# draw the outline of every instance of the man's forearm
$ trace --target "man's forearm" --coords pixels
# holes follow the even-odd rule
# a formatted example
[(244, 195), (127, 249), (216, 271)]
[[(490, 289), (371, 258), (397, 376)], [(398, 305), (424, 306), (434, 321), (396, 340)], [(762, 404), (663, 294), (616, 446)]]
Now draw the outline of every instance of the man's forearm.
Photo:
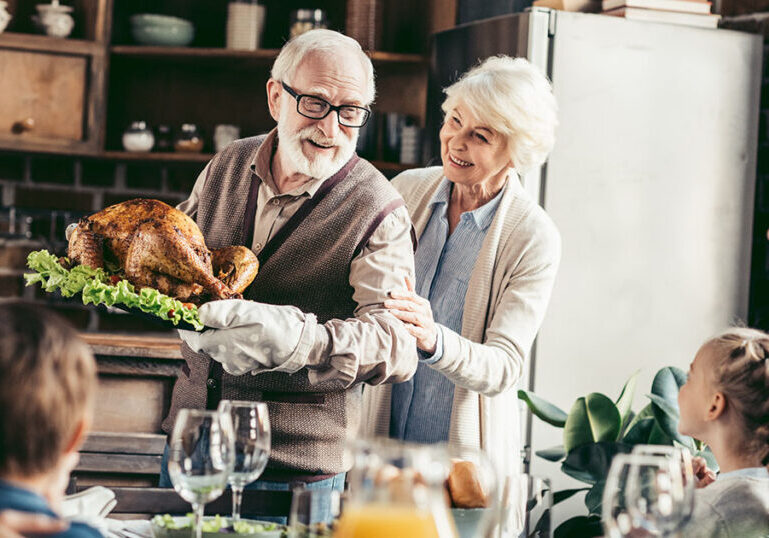
[(319, 326), (315, 336), (315, 343), (308, 359), (309, 379), (312, 383), (317, 383), (338, 380), (341, 386), (347, 387), (360, 382), (365, 382), (373, 385), (385, 383), (395, 383), (405, 381), (414, 375), (418, 361), (415, 341), (400, 321), (383, 309), (371, 309), (365, 313), (360, 314), (355, 318), (344, 320), (333, 319)]

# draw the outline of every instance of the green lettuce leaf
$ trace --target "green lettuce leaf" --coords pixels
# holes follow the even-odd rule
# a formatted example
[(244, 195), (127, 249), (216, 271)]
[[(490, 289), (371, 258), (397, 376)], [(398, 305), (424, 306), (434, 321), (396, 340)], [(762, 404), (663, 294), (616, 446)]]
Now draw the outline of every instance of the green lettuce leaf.
[(121, 305), (139, 309), (144, 312), (172, 321), (175, 326), (183, 319), (198, 330), (203, 329), (196, 306), (184, 303), (150, 288), (143, 288), (137, 293), (133, 285), (124, 279), (112, 283), (110, 275), (101, 268), (95, 269), (82, 265), (75, 266), (70, 271), (60, 264), (57, 257), (45, 250), (31, 252), (28, 256), (27, 265), (33, 272), (24, 275), (27, 286), (38, 284), (47, 292), (59, 291), (64, 297), (71, 297), (80, 292), (83, 304), (103, 304), (108, 306)]

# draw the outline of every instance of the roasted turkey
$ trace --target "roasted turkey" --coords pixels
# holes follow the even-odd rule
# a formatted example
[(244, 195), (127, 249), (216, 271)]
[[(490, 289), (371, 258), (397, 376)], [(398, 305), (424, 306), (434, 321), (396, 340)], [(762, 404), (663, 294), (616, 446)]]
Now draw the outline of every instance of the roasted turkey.
[(97, 268), (118, 269), (136, 288), (147, 287), (154, 288), (167, 295), (186, 301), (198, 302), (238, 297), (254, 279), (258, 270), (258, 260), (251, 250), (242, 246), (231, 246), (211, 251), (206, 247), (202, 233), (193, 220), (182, 212), (160, 201), (151, 199), (133, 199), (109, 207), (80, 221), (70, 235), (68, 253), (71, 262)]

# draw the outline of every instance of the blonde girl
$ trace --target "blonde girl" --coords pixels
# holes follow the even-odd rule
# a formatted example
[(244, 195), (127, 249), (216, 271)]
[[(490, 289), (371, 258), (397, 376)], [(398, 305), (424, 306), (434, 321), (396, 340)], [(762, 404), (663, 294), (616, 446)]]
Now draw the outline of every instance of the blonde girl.
[(713, 481), (703, 469), (697, 474), (703, 478), (696, 496), (695, 512), (689, 525), (684, 530), (684, 536), (753, 537), (769, 536), (769, 410), (769, 335), (757, 330), (745, 328), (733, 328), (707, 341), (699, 350), (690, 366), (687, 383), (681, 388), (678, 398), (681, 416), (678, 429), (682, 433), (704, 441), (712, 449), (720, 468), (720, 475)]

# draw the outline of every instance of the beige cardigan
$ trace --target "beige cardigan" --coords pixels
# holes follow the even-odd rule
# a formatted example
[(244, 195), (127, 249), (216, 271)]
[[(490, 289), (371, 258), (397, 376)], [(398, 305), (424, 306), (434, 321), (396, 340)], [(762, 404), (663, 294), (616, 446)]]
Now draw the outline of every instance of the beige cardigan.
[[(507, 188), (487, 233), (472, 272), (465, 300), (461, 335), (440, 325), (444, 343), (443, 358), (431, 365), (455, 383), (449, 438), (451, 443), (484, 449), (494, 462), (498, 471), (507, 475), (519, 472), (520, 437), (519, 410), (515, 388), (522, 375), (524, 362), (544, 317), (560, 258), (560, 236), (552, 220), (524, 191), (515, 173), (511, 171)], [(422, 234), (430, 216), (430, 202), (443, 177), (441, 166), (403, 172), (392, 181), (404, 198), (419, 238)], [(366, 436), (389, 436), (391, 385), (365, 386), (361, 433)]]

